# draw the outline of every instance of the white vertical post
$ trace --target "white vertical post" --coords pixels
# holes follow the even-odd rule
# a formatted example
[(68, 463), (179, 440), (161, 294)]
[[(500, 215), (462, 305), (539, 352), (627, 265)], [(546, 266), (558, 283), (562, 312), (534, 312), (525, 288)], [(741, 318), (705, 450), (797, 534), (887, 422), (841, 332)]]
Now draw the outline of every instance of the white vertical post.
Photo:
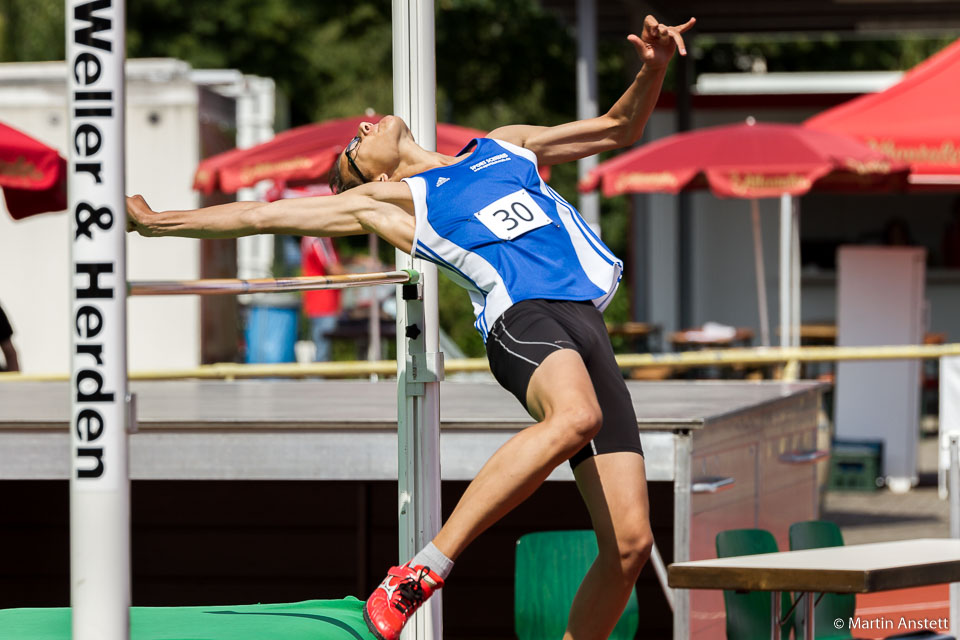
[[(576, 71), (577, 119), (595, 118), (598, 114), (597, 73), (596, 0), (577, 0), (577, 60)], [(580, 193), (578, 202), (580, 213), (591, 229), (600, 236), (599, 195), (597, 191), (588, 193)], [(593, 155), (577, 160), (578, 180), (582, 180), (598, 163), (598, 157)]]
[[(950, 436), (949, 441), (950, 463), (949, 480), (950, 502), (950, 536), (955, 539), (960, 539), (960, 432), (954, 431)], [(950, 615), (952, 636), (957, 637), (960, 633), (960, 587), (960, 583), (951, 583), (950, 588)]]
[[(960, 538), (960, 450), (960, 372), (960, 357), (942, 357), (939, 362), (940, 386), (939, 390), (940, 400), (939, 412), (940, 428), (939, 488), (941, 497), (949, 499), (950, 534), (951, 538)], [(960, 583), (952, 583), (949, 591), (951, 630), (953, 636), (960, 637)]]
[[(237, 132), (236, 137), (237, 148), (242, 149), (249, 148), (272, 139), (274, 135), (275, 101), (275, 89), (273, 80), (246, 76), (236, 86), (236, 106), (235, 111)], [(274, 258), (275, 236), (267, 234), (259, 234), (237, 238), (237, 274), (240, 279), (249, 279), (271, 277)], [(236, 199), (240, 201), (256, 201), (261, 199), (262, 192), (255, 186), (238, 189)], [(242, 295), (237, 297), (240, 303), (245, 305), (254, 303), (256, 299), (253, 295)]]
[(762, 229), (758, 201), (754, 197), (751, 201), (751, 213), (754, 244), (755, 274), (756, 278), (761, 339), (762, 346), (770, 347), (770, 334), (766, 285), (765, 266), (762, 237)]
[(791, 197), (791, 315), (791, 346), (800, 347), (801, 286), (800, 279), (800, 244), (799, 201)]
[(792, 244), (791, 239), (792, 223), (791, 210), (792, 212), (791, 197), (787, 194), (782, 194), (780, 201), (780, 235), (779, 258), (779, 287), (780, 345), (785, 347), (792, 345), (790, 332), (791, 310), (790, 294), (791, 288), (791, 252)]
[(70, 538), (72, 637), (76, 640), (121, 640), (129, 637), (130, 575), (130, 520), (127, 433), (125, 214), (124, 190), (125, 0), (66, 0), (66, 44), (69, 103), (69, 137), (68, 204), (72, 260), (70, 333), (72, 346), (71, 411)]
[[(400, 561), (405, 562), (435, 537), (441, 526), (440, 504), (439, 415), (439, 379), (442, 375), (442, 359), (439, 353), (437, 271), (435, 266), (397, 252), (397, 268), (415, 268), (421, 275), (422, 301), (404, 300), (403, 291), (411, 291), (410, 286), (401, 288), (397, 318), (398, 398), (399, 546)], [(436, 102), (434, 0), (393, 0), (393, 33), (394, 111), (407, 122), (415, 139), (426, 150), (436, 149)], [(442, 637), (442, 601), (439, 593), (430, 599), (405, 628), (402, 638), (424, 640)]]
[[(692, 450), (692, 437), (689, 433), (678, 435), (674, 437), (674, 485), (673, 492), (674, 520), (677, 524), (673, 532), (673, 562), (683, 562), (690, 559), (691, 545), (692, 501), (692, 472), (691, 468)], [(686, 589), (675, 589), (674, 595), (672, 640), (690, 640), (691, 630), (691, 614), (690, 591)]]
[(955, 434), (960, 435), (960, 356), (946, 356), (939, 359), (939, 423), (940, 453), (938, 467), (938, 477), (939, 495), (941, 499), (948, 500), (948, 475), (950, 468), (950, 453), (949, 449), (950, 437)]

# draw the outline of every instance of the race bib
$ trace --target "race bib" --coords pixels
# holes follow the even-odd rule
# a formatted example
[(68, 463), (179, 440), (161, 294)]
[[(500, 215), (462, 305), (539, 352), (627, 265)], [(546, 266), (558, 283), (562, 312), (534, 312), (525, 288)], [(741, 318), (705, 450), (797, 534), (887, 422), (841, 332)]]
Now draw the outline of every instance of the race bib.
[(537, 228), (551, 224), (551, 219), (537, 204), (526, 190), (521, 189), (497, 200), (474, 214), (479, 221), (498, 237), (505, 240), (511, 240)]

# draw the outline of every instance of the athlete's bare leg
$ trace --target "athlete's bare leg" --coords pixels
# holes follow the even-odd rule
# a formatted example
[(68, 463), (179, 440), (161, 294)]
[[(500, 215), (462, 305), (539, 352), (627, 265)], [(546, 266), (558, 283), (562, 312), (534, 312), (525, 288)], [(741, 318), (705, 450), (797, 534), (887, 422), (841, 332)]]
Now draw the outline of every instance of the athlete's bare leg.
[(602, 416), (589, 375), (579, 353), (570, 349), (563, 349), (550, 354), (536, 369), (528, 384), (527, 405), (530, 411), (540, 422), (523, 430), (508, 441), (490, 458), (467, 488), (455, 509), (434, 540), (435, 546), (449, 558), (456, 559), (472, 540), (532, 494), (558, 465), (570, 458), (595, 436), (602, 422)]
[(621, 614), (641, 570), (649, 556), (653, 540), (649, 522), (649, 506), (643, 456), (633, 452), (617, 452), (590, 457), (577, 466), (574, 473), (581, 493), (590, 513), (597, 536), (599, 555), (580, 586), (571, 609), (564, 640), (599, 640), (608, 638)]

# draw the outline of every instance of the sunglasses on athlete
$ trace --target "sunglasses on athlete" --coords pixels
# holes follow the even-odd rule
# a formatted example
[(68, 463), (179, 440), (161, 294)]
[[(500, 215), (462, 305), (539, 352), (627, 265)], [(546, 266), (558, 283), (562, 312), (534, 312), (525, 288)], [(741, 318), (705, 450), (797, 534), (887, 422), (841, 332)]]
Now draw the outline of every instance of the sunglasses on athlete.
[(371, 182), (360, 170), (356, 164), (354, 157), (351, 156), (351, 152), (355, 152), (361, 140), (360, 136), (358, 134), (349, 142), (345, 150), (346, 157), (350, 165), (364, 183)]

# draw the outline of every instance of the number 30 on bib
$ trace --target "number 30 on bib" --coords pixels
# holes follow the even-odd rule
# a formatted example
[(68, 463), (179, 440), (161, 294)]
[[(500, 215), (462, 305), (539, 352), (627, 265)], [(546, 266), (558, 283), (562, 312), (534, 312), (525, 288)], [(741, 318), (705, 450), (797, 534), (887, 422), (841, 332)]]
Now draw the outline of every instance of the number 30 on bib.
[(495, 201), (474, 214), (476, 218), (498, 237), (505, 240), (511, 240), (537, 228), (551, 224), (552, 220), (547, 215), (537, 204), (526, 190), (521, 189)]

